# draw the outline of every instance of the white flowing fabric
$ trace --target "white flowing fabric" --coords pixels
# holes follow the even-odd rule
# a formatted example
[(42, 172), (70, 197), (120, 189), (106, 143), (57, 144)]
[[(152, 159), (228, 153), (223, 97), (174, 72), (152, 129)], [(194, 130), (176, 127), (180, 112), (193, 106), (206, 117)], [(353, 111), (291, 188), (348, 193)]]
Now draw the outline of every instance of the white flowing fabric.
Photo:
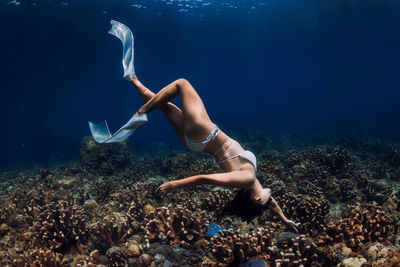
[[(118, 130), (115, 134), (111, 135), (106, 121), (97, 124), (89, 122), (90, 129), (93, 136), (96, 142), (100, 143), (104, 143), (121, 142), (127, 139), (139, 126), (148, 121), (147, 115), (145, 113), (137, 116), (134, 116), (123, 126)], [(109, 32), (111, 34), (115, 36), (121, 40), (123, 44), (123, 60), (122, 60), (124, 71), (124, 78), (127, 80), (131, 80), (132, 75), (135, 73), (134, 68), (134, 58), (133, 35), (129, 28), (123, 24), (113, 20), (111, 20), (112, 27)]]
[(90, 129), (93, 137), (97, 143), (104, 143), (121, 142), (127, 139), (139, 126), (148, 121), (147, 115), (145, 113), (137, 116), (134, 116), (123, 126), (118, 130), (115, 134), (111, 135), (106, 121), (97, 124), (89, 122)]
[(135, 72), (134, 67), (134, 38), (132, 33), (128, 27), (121, 23), (113, 20), (111, 20), (112, 27), (109, 31), (109, 33), (115, 36), (120, 39), (123, 45), (123, 53), (122, 62), (124, 70), (124, 78), (129, 81), (131, 80), (132, 76)]

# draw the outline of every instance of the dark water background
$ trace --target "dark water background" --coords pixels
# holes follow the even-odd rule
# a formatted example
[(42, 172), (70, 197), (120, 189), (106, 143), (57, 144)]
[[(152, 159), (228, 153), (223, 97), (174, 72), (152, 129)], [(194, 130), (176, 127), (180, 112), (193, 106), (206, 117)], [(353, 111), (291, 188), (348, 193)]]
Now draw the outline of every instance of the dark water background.
[[(0, 22), (2, 26), (0, 49), (1, 86), (0, 109), (2, 128), (0, 135), (1, 140), (0, 169), (4, 169), (78, 158), (81, 138), (90, 134), (87, 122), (107, 119), (112, 132), (118, 129), (143, 103), (132, 86), (122, 78), (121, 52), (122, 48), (120, 41), (107, 33), (110, 19), (120, 21), (131, 28), (135, 36), (135, 65), (138, 76), (145, 85), (156, 91), (177, 78), (186, 77), (195, 87), (204, 101), (213, 121), (231, 133), (249, 127), (262, 129), (269, 133), (299, 133), (317, 135), (365, 134), (394, 135), (399, 134), (400, 96), (400, 2), (396, 0), (295, 0), (243, 1), (48, 1), (0, 1)], [(156, 111), (150, 115), (148, 123), (140, 128), (130, 139), (135, 149), (143, 149), (156, 142), (166, 142), (174, 146), (180, 142), (160, 112)]]

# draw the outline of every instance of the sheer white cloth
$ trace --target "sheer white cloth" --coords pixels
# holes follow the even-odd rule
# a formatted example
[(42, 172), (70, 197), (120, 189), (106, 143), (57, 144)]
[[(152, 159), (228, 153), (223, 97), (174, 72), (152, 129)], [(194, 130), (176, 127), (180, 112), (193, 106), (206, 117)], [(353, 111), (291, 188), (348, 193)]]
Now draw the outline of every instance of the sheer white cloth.
[(120, 39), (123, 45), (123, 53), (122, 62), (124, 70), (124, 78), (130, 82), (132, 76), (135, 72), (134, 67), (134, 38), (132, 33), (128, 27), (121, 23), (113, 20), (111, 20), (112, 27), (109, 31), (109, 33), (115, 36)]
[(90, 129), (93, 137), (97, 143), (104, 143), (121, 142), (125, 140), (141, 125), (148, 121), (147, 115), (145, 113), (137, 116), (133, 116), (130, 120), (115, 133), (112, 136), (108, 127), (107, 120), (100, 123), (96, 124), (92, 122), (89, 122)]
[[(89, 124), (92, 135), (96, 142), (100, 143), (104, 143), (121, 142), (127, 139), (139, 126), (148, 121), (146, 114), (142, 114), (137, 116), (133, 116), (130, 120), (115, 133), (111, 135), (106, 121), (96, 124), (90, 121)], [(127, 80), (131, 80), (132, 75), (135, 73), (134, 66), (134, 58), (133, 35), (129, 28), (123, 24), (117, 21), (111, 20), (112, 27), (108, 32), (120, 39), (123, 45), (123, 55), (122, 62), (124, 70), (124, 78)]]

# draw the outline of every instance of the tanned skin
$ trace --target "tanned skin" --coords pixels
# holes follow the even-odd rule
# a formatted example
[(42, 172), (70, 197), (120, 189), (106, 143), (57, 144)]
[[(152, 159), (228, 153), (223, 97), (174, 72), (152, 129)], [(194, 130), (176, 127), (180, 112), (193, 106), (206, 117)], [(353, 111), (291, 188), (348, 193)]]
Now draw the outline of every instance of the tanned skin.
[[(138, 110), (136, 114), (149, 113), (156, 109), (161, 110), (180, 137), (182, 142), (186, 147), (185, 135), (193, 142), (200, 142), (204, 140), (215, 126), (210, 119), (202, 100), (191, 84), (186, 79), (179, 79), (173, 82), (162, 89), (156, 94), (144, 86), (134, 73), (131, 80), (145, 104)], [(161, 185), (158, 189), (163, 193), (167, 193), (177, 188), (189, 187), (206, 184), (243, 189), (249, 191), (251, 198), (255, 203), (264, 204), (271, 198), (271, 210), (285, 223), (293, 230), (297, 232), (297, 224), (284, 215), (279, 205), (271, 195), (271, 190), (268, 188), (263, 188), (256, 176), (254, 166), (248, 161), (239, 157), (220, 163), (220, 166), (224, 172), (212, 174), (201, 174), (177, 180), (167, 182)], [(214, 155), (217, 160), (241, 153), (245, 149), (237, 142), (232, 139), (224, 132), (220, 131), (216, 138), (210, 141), (204, 149), (203, 152)], [(180, 100), (181, 108), (179, 108), (170, 101), (180, 95)], [(219, 147), (228, 140), (230, 139), (227, 144), (216, 154), (215, 154)], [(230, 145), (231, 148), (226, 155), (222, 156)]]

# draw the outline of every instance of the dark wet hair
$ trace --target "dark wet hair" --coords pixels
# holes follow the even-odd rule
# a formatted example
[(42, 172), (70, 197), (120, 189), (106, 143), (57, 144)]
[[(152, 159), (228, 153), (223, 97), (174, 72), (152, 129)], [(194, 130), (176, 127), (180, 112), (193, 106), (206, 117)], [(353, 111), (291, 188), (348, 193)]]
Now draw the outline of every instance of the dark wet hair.
[(228, 202), (224, 209), (224, 213), (227, 214), (236, 215), (242, 218), (242, 220), (249, 221), (256, 217), (261, 216), (265, 210), (269, 208), (271, 201), (272, 197), (270, 197), (268, 201), (264, 205), (255, 203), (251, 198), (249, 191), (242, 190), (238, 190), (237, 194), (232, 201)]

